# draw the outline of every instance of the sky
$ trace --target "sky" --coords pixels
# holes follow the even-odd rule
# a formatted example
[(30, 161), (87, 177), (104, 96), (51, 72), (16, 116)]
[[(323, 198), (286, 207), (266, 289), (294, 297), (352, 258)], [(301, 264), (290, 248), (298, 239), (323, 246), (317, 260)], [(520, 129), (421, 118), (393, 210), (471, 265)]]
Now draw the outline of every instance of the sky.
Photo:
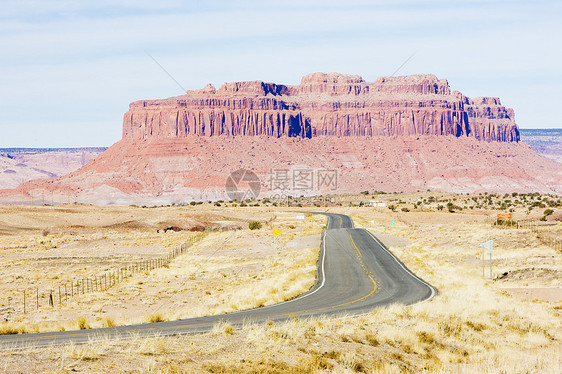
[(141, 99), (158, 99), (182, 94), (181, 88), (149, 57), (153, 56), (185, 89), (198, 89), (210, 83), (218, 87), (225, 82), (254, 80), (297, 85), (303, 75), (315, 72), (336, 72), (360, 75), (367, 81), (390, 75), (412, 55), (396, 75), (432, 73), (469, 97), (488, 96), (500, 97), (503, 105), (514, 108), (516, 121), (521, 128), (561, 128), (560, 104), (562, 96), (562, 1), (462, 0), (388, 0), (375, 1), (357, 0), (282, 0), (255, 1), (109, 0), (86, 1), (76, 0), (20, 0), (3, 2), (0, 20), (0, 147), (65, 147), (110, 146), (121, 138), (123, 116), (130, 102)]

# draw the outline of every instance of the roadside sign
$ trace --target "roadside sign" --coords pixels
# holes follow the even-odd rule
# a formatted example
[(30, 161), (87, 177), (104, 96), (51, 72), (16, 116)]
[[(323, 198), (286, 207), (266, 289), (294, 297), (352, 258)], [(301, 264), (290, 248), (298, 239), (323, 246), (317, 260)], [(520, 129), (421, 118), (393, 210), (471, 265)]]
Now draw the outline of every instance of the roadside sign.
[(486, 242), (481, 244), (482, 249), (483, 247), (482, 254), (482, 261), (483, 273), (483, 277), (485, 277), (485, 250), (489, 250), (489, 255), (490, 275), (490, 279), (492, 279), (492, 258), (493, 244), (493, 240), (490, 240)]
[(512, 213), (498, 213), (497, 216), (497, 220), (499, 221), (503, 221), (512, 220)]
[(274, 237), (279, 235), (283, 233), (282, 231), (277, 229), (273, 228), (273, 235)]
[(303, 215), (298, 215), (297, 214), (296, 219), (300, 220), (304, 220), (305, 218), (305, 216)]
[(493, 240), (490, 240), (486, 242), (481, 244), (482, 247), (491, 251), (492, 251), (493, 247)]

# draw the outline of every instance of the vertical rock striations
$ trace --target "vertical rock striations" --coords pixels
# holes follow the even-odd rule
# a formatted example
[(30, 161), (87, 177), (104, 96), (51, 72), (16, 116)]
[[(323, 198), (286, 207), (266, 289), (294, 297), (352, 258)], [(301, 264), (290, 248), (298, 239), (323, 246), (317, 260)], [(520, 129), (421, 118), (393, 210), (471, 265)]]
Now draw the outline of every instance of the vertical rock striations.
[(145, 100), (133, 102), (124, 117), (123, 139), (139, 140), (151, 138), (160, 139), (184, 138), (191, 135), (204, 136), (256, 136), (312, 138), (318, 136), (388, 136), (395, 137), (415, 135), (450, 135), (458, 137), (470, 137), (485, 141), (519, 142), (519, 131), (515, 123), (513, 110), (503, 107), (498, 98), (483, 98), (470, 99), (457, 91), (451, 92), (447, 81), (430, 74), (399, 77), (384, 77), (370, 83), (355, 75), (315, 73), (303, 77), (299, 86), (288, 86), (258, 81), (226, 83), (217, 90), (211, 85), (196, 91), (188, 91), (186, 95), (160, 100)]

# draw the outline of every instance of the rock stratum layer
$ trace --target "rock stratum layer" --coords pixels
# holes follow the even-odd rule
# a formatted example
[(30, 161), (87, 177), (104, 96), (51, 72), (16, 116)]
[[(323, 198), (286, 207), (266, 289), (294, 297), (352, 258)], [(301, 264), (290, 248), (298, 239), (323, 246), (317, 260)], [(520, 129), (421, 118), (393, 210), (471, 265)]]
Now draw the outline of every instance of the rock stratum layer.
[(230, 83), (225, 84), (217, 90), (210, 85), (199, 91), (189, 91), (187, 95), (161, 100), (145, 100), (133, 102), (124, 117), (123, 139), (139, 140), (151, 138), (183, 138), (191, 135), (210, 136), (252, 136), (291, 137), (310, 138), (320, 136), (398, 136), (421, 135), (451, 135), (489, 141), (519, 142), (519, 132), (514, 120), (513, 110), (502, 107), (499, 98), (480, 97), (472, 100), (457, 91), (451, 91), (446, 80), (439, 80), (435, 75), (418, 75), (403, 77), (380, 78), (372, 83), (365, 82), (360, 76), (316, 73), (303, 77), (300, 86), (288, 86), (258, 81)]
[[(38, 196), (42, 191), (51, 191), (55, 200), (107, 204), (116, 203), (163, 204), (226, 199), (225, 184), (230, 173), (239, 169), (250, 169), (259, 176), (262, 185), (261, 196), (333, 194), (366, 191), (410, 191), (432, 189), (456, 192), (523, 192), (562, 193), (562, 165), (541, 157), (520, 141), (513, 111), (502, 106), (498, 98), (469, 98), (456, 91), (451, 91), (447, 82), (430, 75), (384, 78), (368, 83), (358, 76), (316, 73), (304, 77), (298, 87), (260, 82), (227, 83), (217, 90), (211, 86), (176, 97), (160, 100), (144, 100), (131, 103), (123, 122), (123, 138), (90, 163), (64, 177), (31, 181), (15, 190), (0, 191), (0, 202), (19, 201), (21, 193)], [(337, 184), (322, 187), (318, 174), (324, 171), (336, 172)], [(302, 182), (293, 178), (303, 170), (312, 175), (311, 183), (304, 190)], [(274, 178), (286, 177), (283, 189)]]

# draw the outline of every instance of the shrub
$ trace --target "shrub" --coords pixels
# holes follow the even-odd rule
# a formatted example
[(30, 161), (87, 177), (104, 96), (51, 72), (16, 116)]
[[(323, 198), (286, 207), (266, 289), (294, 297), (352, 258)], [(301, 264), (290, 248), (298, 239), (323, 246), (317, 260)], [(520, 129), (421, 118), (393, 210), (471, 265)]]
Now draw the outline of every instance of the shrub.
[(405, 207), (401, 209), (403, 212), (407, 212), (411, 211), (407, 208)]
[(229, 324), (224, 326), (224, 332), (229, 335), (232, 335), (234, 332), (234, 327)]
[(106, 327), (112, 327), (116, 326), (116, 325), (113, 319), (109, 317), (106, 317), (103, 323), (103, 326)]
[(152, 323), (164, 322), (165, 320), (162, 315), (161, 313), (156, 313), (149, 316), (149, 322)]
[(517, 225), (517, 221), (511, 220), (496, 220), (495, 223), (495, 225), (502, 226), (515, 226)]
[(0, 325), (0, 335), (4, 335), (21, 334), (26, 333), (26, 329), (22, 326), (18, 326), (5, 322)]
[(77, 321), (78, 327), (81, 330), (90, 329), (90, 327), (88, 323), (87, 322), (85, 317), (79, 317)]
[(257, 221), (253, 221), (249, 223), (249, 228), (250, 230), (254, 230), (261, 229), (262, 225), (261, 222)]
[(553, 214), (554, 210), (552, 209), (546, 209), (543, 214), (544, 214), (545, 217), (550, 215)]

